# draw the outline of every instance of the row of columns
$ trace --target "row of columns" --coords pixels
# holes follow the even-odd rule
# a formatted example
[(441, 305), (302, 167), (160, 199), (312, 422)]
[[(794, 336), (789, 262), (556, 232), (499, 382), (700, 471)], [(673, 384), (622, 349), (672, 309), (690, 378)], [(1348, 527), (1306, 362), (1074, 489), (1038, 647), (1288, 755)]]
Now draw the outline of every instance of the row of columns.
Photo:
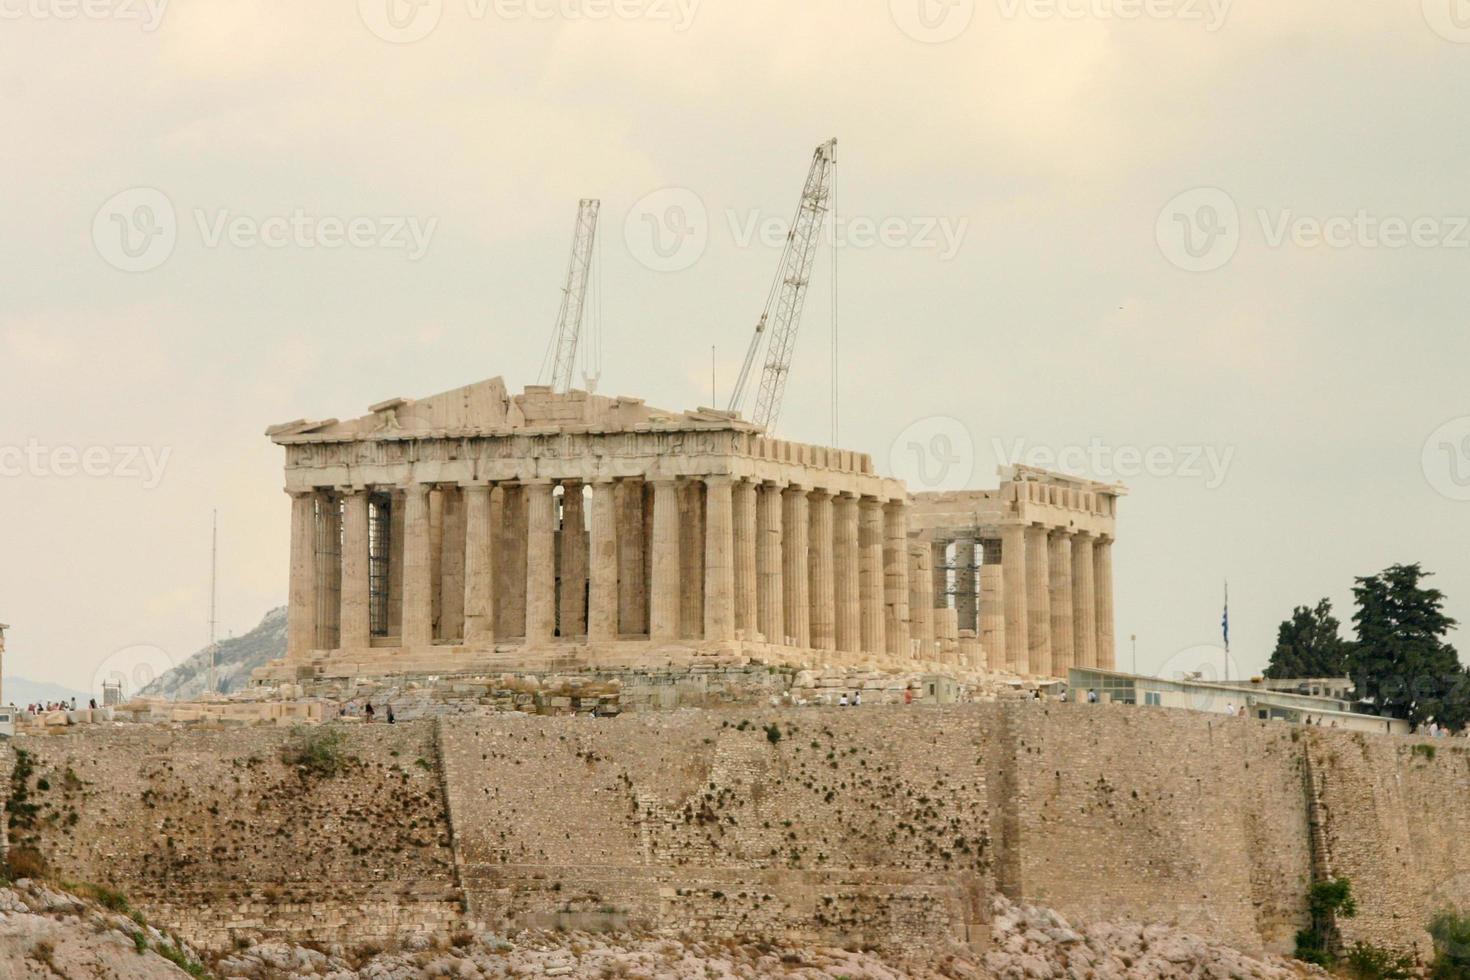
[[(389, 620), (404, 648), (428, 647), (437, 639), (482, 646), (511, 635), (542, 644), (560, 635), (599, 641), (644, 634), (656, 642), (748, 640), (868, 657), (933, 660), (946, 640), (973, 644), (975, 662), (1025, 675), (1062, 676), (1072, 666), (1113, 667), (1111, 539), (1019, 524), (1001, 526), (999, 541), (978, 541), (984, 556), (976, 569), (973, 537), (957, 539), (955, 608), (947, 611), (946, 542), (909, 542), (905, 503), (714, 475), (697, 478), (592, 482), (589, 513), (584, 513), (583, 483), (565, 482), (558, 537), (555, 486), (550, 480), (501, 485), (469, 484), (431, 506), (430, 485), (410, 485), (393, 498), (394, 549)], [(335, 647), (354, 649), (371, 645), (369, 492), (293, 495), (288, 647), (296, 653), (323, 648), (317, 622), (333, 620)], [(331, 575), (319, 575), (324, 518), (327, 538), (340, 535), (340, 556), (327, 554)], [(323, 612), (324, 580), (331, 584)], [(442, 617), (455, 625), (435, 630)]]
[[(556, 552), (556, 500), (552, 481), (517, 482), (498, 494), (491, 484), (460, 485), (437, 497), (426, 483), (393, 491), (391, 621), (404, 648), (430, 646), (441, 616), (456, 625), (438, 639), (481, 645), (510, 634), (545, 643), (557, 632), (601, 641), (632, 633), (665, 642), (701, 635), (705, 640), (761, 639), (778, 644), (875, 655), (909, 651), (905, 504), (717, 476), (645, 481), (599, 481), (591, 484), (590, 514), (584, 516), (582, 484), (567, 482), (561, 495), (560, 550)], [(293, 493), (288, 647), (296, 654), (326, 646), (355, 649), (370, 646), (370, 491)], [(499, 624), (496, 620), (508, 612), (525, 623)]]

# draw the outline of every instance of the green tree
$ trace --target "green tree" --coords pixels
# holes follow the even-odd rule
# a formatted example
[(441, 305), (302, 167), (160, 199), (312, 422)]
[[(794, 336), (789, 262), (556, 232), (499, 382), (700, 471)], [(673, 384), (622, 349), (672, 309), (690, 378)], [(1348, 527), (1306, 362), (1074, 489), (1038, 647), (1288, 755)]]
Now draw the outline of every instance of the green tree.
[(1354, 590), (1357, 608), (1353, 618), (1358, 641), (1349, 650), (1348, 666), (1360, 696), (1374, 704), (1383, 714), (1408, 720), (1417, 725), (1432, 719), (1453, 729), (1461, 728), (1470, 717), (1470, 677), (1461, 665), (1455, 649), (1445, 641), (1446, 634), (1458, 624), (1442, 612), (1444, 597), (1439, 590), (1420, 584), (1427, 575), (1418, 564), (1404, 565), (1395, 564), (1377, 575), (1357, 578)]
[(1340, 621), (1332, 615), (1331, 601), (1323, 597), (1314, 608), (1296, 606), (1290, 619), (1282, 622), (1278, 629), (1278, 641), (1264, 675), (1269, 678), (1341, 677), (1347, 673), (1347, 643), (1340, 635)]

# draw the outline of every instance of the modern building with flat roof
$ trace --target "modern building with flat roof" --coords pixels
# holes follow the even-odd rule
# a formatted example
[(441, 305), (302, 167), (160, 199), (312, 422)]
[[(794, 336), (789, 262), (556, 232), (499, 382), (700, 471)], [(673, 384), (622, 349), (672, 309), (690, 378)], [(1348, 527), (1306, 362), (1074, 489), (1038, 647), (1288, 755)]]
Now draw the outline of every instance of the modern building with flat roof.
[(1244, 706), (1247, 716), (1264, 720), (1275, 719), (1302, 724), (1359, 731), (1408, 735), (1410, 727), (1407, 721), (1356, 712), (1348, 700), (1272, 689), (1262, 684), (1206, 681), (1199, 679), (1168, 679), (1093, 668), (1072, 667), (1069, 671), (1068, 682), (1071, 698), (1082, 701), (1089, 690), (1097, 693), (1099, 701), (1183, 709), (1221, 714), (1237, 714)]

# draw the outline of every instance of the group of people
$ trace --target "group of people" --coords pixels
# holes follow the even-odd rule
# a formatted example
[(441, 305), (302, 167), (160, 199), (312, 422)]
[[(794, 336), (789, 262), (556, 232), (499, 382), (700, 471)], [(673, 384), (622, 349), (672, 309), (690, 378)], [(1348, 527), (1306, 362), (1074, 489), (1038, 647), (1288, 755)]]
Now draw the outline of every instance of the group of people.
[(850, 701), (847, 694), (844, 690), (837, 701), (838, 706), (861, 706), (861, 691), (854, 691)]
[[(339, 708), (339, 718), (356, 717), (362, 717), (365, 723), (370, 723), (375, 720), (377, 712), (373, 705), (370, 701), (366, 702), (360, 711), (355, 701), (343, 703)], [(396, 724), (396, 716), (390, 703), (385, 708), (385, 719), (388, 724)]]
[[(76, 710), (77, 706), (76, 698), (72, 697), (69, 702), (65, 700), (48, 702), (40, 702), (29, 704), (27, 708), (28, 713), (34, 716), (45, 712)], [(89, 702), (91, 709), (96, 709), (95, 698)]]

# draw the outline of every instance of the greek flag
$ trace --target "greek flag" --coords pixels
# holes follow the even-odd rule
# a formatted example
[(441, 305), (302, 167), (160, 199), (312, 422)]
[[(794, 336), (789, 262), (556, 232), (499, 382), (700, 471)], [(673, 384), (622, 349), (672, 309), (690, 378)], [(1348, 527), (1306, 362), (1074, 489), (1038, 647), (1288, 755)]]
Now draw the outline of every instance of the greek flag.
[(1228, 653), (1230, 648), (1229, 631), (1228, 592), (1228, 580), (1224, 588), (1224, 605), (1221, 622), (1222, 634), (1224, 645), (1224, 649)]

